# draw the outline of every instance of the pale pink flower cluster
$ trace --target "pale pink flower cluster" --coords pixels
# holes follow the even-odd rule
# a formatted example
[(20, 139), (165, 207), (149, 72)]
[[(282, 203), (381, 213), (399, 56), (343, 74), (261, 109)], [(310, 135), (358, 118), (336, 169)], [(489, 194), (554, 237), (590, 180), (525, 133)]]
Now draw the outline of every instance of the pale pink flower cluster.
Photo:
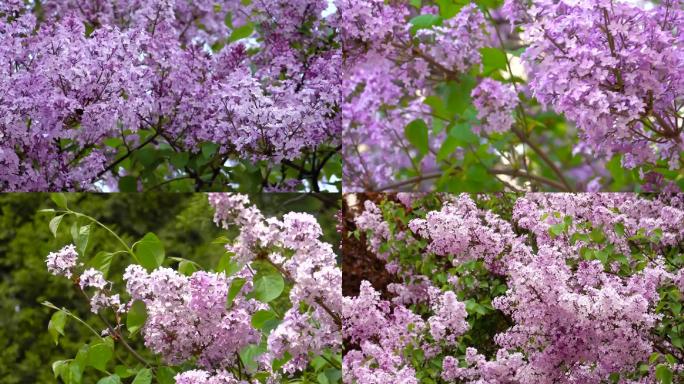
[(79, 278), (79, 284), (82, 289), (92, 287), (100, 289), (104, 289), (107, 283), (103, 275), (100, 271), (93, 268), (89, 268), (83, 272)]
[(684, 295), (684, 269), (683, 269), (679, 271), (675, 279), (677, 285), (681, 293), (682, 292)]
[(97, 314), (102, 309), (111, 308), (120, 313), (124, 313), (126, 309), (125, 305), (122, 305), (119, 294), (109, 295), (101, 291), (96, 291), (93, 295), (90, 300), (91, 312)]
[(457, 299), (456, 294), (452, 291), (438, 292), (433, 295), (432, 305), (433, 315), (428, 320), (431, 335), (437, 341), (445, 340), (449, 344), (455, 344), (457, 337), (465, 333), (469, 326), (466, 320), (467, 314), (465, 304)]
[(368, 235), (368, 245), (370, 250), (377, 254), (378, 257), (385, 258), (387, 253), (380, 252), (380, 245), (390, 238), (390, 236), (388, 223), (384, 221), (381, 210), (370, 200), (366, 200), (364, 203), (364, 210), (360, 215), (355, 218), (355, 223), (358, 229), (367, 233)]
[(251, 317), (256, 311), (267, 307), (253, 299), (247, 299), (244, 294), (252, 289), (249, 280), (233, 301), (229, 309), (225, 306), (230, 284), (236, 277), (249, 277), (249, 272), (245, 270), (238, 274), (230, 277), (221, 274), (199, 271), (187, 277), (169, 268), (159, 268), (148, 274), (140, 265), (129, 265), (123, 277), (132, 300), (139, 300), (145, 303), (148, 315), (143, 331), (146, 346), (156, 353), (163, 355), (166, 361), (172, 364), (179, 364), (194, 356), (198, 357), (197, 363), (206, 369), (227, 366), (235, 362), (236, 353), (249, 344), (258, 343), (261, 337), (260, 332), (251, 326)]
[(73, 269), (78, 265), (78, 254), (74, 245), (68, 245), (56, 252), (52, 252), (48, 254), (46, 262), (48, 271), (55, 275), (61, 275), (71, 279), (73, 273)]
[(185, 372), (177, 374), (175, 377), (176, 384), (247, 384), (248, 382), (243, 380), (239, 380), (234, 377), (234, 375), (226, 371), (220, 371), (213, 375), (211, 373), (201, 370), (190, 370)]
[(446, 356), (443, 361), (443, 369), (441, 375), (442, 379), (452, 382), (460, 379), (470, 383), (508, 383), (521, 366), (525, 364), (523, 353), (511, 353), (502, 349), (497, 351), (496, 360), (489, 361), (474, 348), (470, 347), (466, 349), (465, 360), (467, 367), (460, 367), (458, 360), (452, 356)]
[(271, 232), (266, 220), (257, 207), (251, 204), (247, 196), (240, 194), (210, 193), (208, 196), (210, 204), (215, 208), (214, 221), (215, 223), (226, 229), (237, 227), (242, 228), (238, 237), (233, 243), (225, 245), (227, 250), (235, 254), (234, 260), (243, 265), (254, 259), (256, 255), (253, 251)]
[[(641, 233), (645, 236), (653, 236), (660, 232), (662, 234), (653, 243), (668, 246), (674, 245), (684, 240), (684, 228), (681, 224), (684, 220), (684, 207), (676, 205), (678, 200), (666, 201), (664, 196), (653, 199), (645, 199), (632, 194), (612, 193), (558, 194), (528, 193), (516, 201), (513, 218), (519, 226), (531, 231), (539, 241), (576, 250), (586, 245), (585, 240), (571, 244), (570, 239), (574, 233), (589, 234), (590, 230), (578, 228), (580, 224), (590, 224), (601, 229), (610, 243), (614, 244), (617, 249), (623, 252), (629, 252), (628, 238)], [(572, 224), (566, 233), (553, 237), (549, 231), (552, 226), (563, 222), (565, 216), (572, 216)], [(616, 233), (616, 227), (623, 228), (624, 234)]]
[(431, 58), (450, 70), (455, 70), (461, 73), (466, 73), (475, 65), (479, 65), (481, 61), (479, 49), (492, 44), (492, 40), (488, 33), (489, 28), (482, 13), (474, 3), (463, 7), (457, 16), (444, 20), (442, 26), (433, 26), (432, 28), (419, 30), (416, 35), (421, 42), (420, 47), (424, 53), (428, 54)]
[(426, 250), (441, 256), (451, 255), (455, 256), (454, 263), (459, 264), (469, 260), (478, 259), (483, 259), (493, 271), (504, 271), (508, 267), (503, 258), (505, 254), (522, 260), (530, 258), (530, 249), (524, 243), (524, 239), (515, 234), (510, 224), (491, 212), (479, 209), (468, 195), (463, 194), (456, 197), (444, 204), (440, 211), (430, 211), (424, 219), (414, 219), (409, 222), (409, 227), (412, 232), (430, 241)]
[(362, 281), (359, 295), (355, 297), (346, 297), (343, 312), (343, 335), (351, 344), (359, 346), (348, 351), (343, 360), (344, 382), (369, 383), (419, 383), (414, 370), (401, 351), (408, 346), (412, 345), (425, 350), (426, 356), (432, 352), (429, 348), (425, 348), (423, 343), (428, 333), (436, 340), (445, 339), (449, 344), (468, 329), (465, 305), (457, 300), (453, 292), (448, 291), (443, 293), (437, 292), (432, 287), (433, 307), (434, 315), (428, 319), (427, 324), (420, 316), (403, 305), (382, 300), (379, 294), (368, 281)]

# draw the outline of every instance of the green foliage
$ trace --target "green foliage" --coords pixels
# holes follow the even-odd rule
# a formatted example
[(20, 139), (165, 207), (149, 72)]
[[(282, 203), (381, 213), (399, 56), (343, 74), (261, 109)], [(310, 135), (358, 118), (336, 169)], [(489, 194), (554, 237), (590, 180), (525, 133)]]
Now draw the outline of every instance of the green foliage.
[(423, 155), (427, 153), (429, 149), (428, 136), (428, 128), (425, 122), (421, 119), (417, 119), (408, 124), (405, 128), (405, 135), (408, 141)]
[(665, 364), (659, 364), (656, 368), (656, 377), (659, 381), (660, 383), (665, 384), (671, 384), (672, 382), (673, 377), (673, 373), (671, 369)]
[(278, 298), (283, 291), (285, 286), (283, 278), (281, 274), (277, 272), (271, 272), (255, 276), (253, 289), (249, 296), (253, 296), (258, 300), (267, 303)]
[(411, 19), (409, 22), (412, 26), (410, 29), (411, 34), (415, 35), (418, 30), (423, 29), (428, 29), (434, 26), (438, 26), (442, 24), (442, 19), (439, 15), (426, 14), (422, 14), (424, 15), (419, 15)]
[(113, 341), (109, 338), (101, 342), (92, 345), (88, 348), (87, 357), (87, 364), (101, 371), (106, 371), (106, 367), (108, 362), (112, 359), (113, 355), (114, 348)]
[(146, 369), (141, 369), (135, 377), (132, 383), (133, 384), (150, 384), (152, 380), (152, 372), (150, 369), (144, 368)]
[(146, 308), (144, 303), (140, 301), (135, 301), (131, 307), (127, 314), (126, 323), (129, 332), (134, 333), (138, 331), (144, 324), (147, 318), (147, 313)]
[(233, 280), (229, 289), (227, 300), (227, 305), (230, 306), (235, 298), (239, 293), (243, 286), (245, 285), (246, 281), (244, 278), (237, 278)]
[(56, 311), (52, 316), (48, 325), (48, 330), (54, 340), (55, 344), (58, 344), (60, 335), (64, 336), (64, 328), (66, 324), (67, 318), (66, 314), (61, 311)]
[(140, 264), (150, 271), (162, 265), (165, 257), (165, 253), (164, 246), (156, 235), (150, 232), (145, 235), (136, 245), (134, 248)]

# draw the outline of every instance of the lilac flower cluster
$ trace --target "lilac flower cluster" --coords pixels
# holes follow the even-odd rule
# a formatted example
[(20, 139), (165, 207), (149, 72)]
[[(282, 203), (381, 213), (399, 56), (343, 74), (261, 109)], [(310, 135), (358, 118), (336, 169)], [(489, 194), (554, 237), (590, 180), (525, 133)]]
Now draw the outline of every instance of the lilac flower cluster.
[(73, 274), (74, 270), (78, 263), (78, 254), (74, 245), (68, 245), (57, 252), (52, 252), (47, 255), (46, 264), (49, 272), (55, 275), (59, 275), (71, 278)]
[(268, 307), (255, 300), (246, 298), (244, 292), (251, 290), (251, 283), (245, 283), (246, 289), (234, 299), (229, 309), (225, 308), (230, 283), (236, 278), (249, 276), (248, 270), (230, 277), (221, 274), (196, 272), (188, 278), (169, 268), (159, 268), (148, 274), (140, 265), (130, 265), (124, 274), (127, 290), (133, 300), (139, 300), (145, 303), (148, 315), (144, 328), (145, 344), (153, 352), (161, 354), (170, 364), (179, 364), (196, 355), (198, 365), (206, 369), (216, 369), (234, 364), (238, 352), (246, 345), (259, 342), (261, 333), (250, 325), (252, 313)]
[(486, 22), (484, 16), (475, 4), (469, 4), (462, 8), (455, 17), (444, 20), (441, 26), (435, 26), (429, 29), (422, 29), (416, 32), (416, 36), (421, 42), (418, 47), (420, 54), (429, 57), (428, 62), (435, 60), (441, 67), (462, 73), (467, 73), (472, 67), (481, 63), (481, 59), (479, 49), (491, 43)]
[(431, 300), (433, 303), (432, 309), (434, 313), (428, 320), (431, 335), (435, 341), (445, 340), (450, 344), (456, 344), (456, 337), (462, 335), (467, 330), (469, 326), (465, 319), (467, 315), (465, 304), (458, 301), (454, 291), (449, 291), (441, 293)]
[(373, 383), (393, 383), (398, 382), (410, 384), (418, 384), (414, 369), (401, 357), (401, 349), (414, 342), (426, 328), (425, 322), (419, 316), (402, 306), (397, 306), (392, 309), (390, 303), (380, 299), (379, 293), (373, 289), (369, 282), (363, 281), (360, 290), (360, 294), (356, 297), (345, 297), (343, 312), (344, 325), (343, 330), (344, 337), (360, 347), (349, 351), (344, 355), (343, 366), (344, 382)]
[(684, 149), (683, 122), (681, 118), (684, 85), (682, 43), (684, 39), (684, 11), (679, 0), (667, 0), (649, 9), (625, 2), (605, 0), (586, 0), (574, 2), (538, 2), (524, 15), (510, 1), (503, 11), (512, 12), (511, 19), (524, 19), (525, 39), (532, 43), (523, 56), (529, 70), (529, 86), (537, 100), (563, 113), (580, 128), (582, 141), (586, 151), (607, 155), (624, 153), (623, 165), (629, 168), (663, 159), (669, 162), (671, 169), (681, 168), (680, 152)]
[(484, 260), (492, 271), (503, 272), (508, 268), (507, 260), (501, 258), (502, 254), (509, 253), (519, 260), (529, 259), (530, 251), (524, 243), (524, 239), (515, 234), (510, 223), (487, 211), (479, 209), (471, 198), (466, 195), (459, 195), (454, 197), (444, 205), (440, 211), (433, 211), (428, 213), (425, 219), (412, 219), (408, 225), (412, 232), (430, 241), (426, 250), (441, 256), (451, 255), (455, 257), (453, 263), (457, 264), (476, 259)]
[(483, 123), (479, 126), (475, 126), (473, 130), (478, 133), (484, 133), (489, 134), (497, 132), (504, 132), (509, 130), (514, 122), (512, 113), (518, 102), (517, 95), (511, 86), (505, 85), (498, 81), (486, 78), (472, 91), (473, 104), (478, 110), (477, 118)]
[[(339, 52), (328, 47), (329, 28), (321, 15), (325, 1), (252, 1), (248, 7), (236, 0), (215, 1), (119, 0), (115, 2), (57, 0), (43, 2), (40, 20), (22, 4), (4, 5), (10, 10), (0, 14), (0, 61), (5, 63), (0, 74), (0, 190), (57, 190), (92, 189), (95, 182), (120, 173), (110, 166), (120, 157), (120, 148), (134, 149), (146, 145), (160, 145), (178, 152), (198, 152), (201, 144), (208, 141), (219, 144), (218, 152), (232, 158), (278, 162), (298, 157), (303, 150), (325, 143), (336, 143), (342, 130), (337, 111), (339, 101)], [(258, 43), (242, 40), (223, 47), (229, 33), (258, 22)], [(311, 26), (311, 33), (306, 35), (295, 33), (303, 25)], [(153, 136), (145, 139), (135, 134), (141, 130), (151, 131)]]
[[(401, 2), (387, 2), (372, 0), (357, 1), (336, 1), (340, 16), (338, 22), (349, 56), (343, 65), (344, 73), (342, 84), (342, 110), (344, 130), (343, 145), (345, 160), (344, 177), (346, 190), (371, 190), (392, 180), (399, 169), (412, 167), (412, 158), (418, 155), (404, 136), (404, 126), (416, 119), (423, 119), (430, 128), (433, 121), (430, 107), (424, 102), (427, 97), (436, 97), (434, 87), (439, 79), (454, 78), (474, 66), (480, 66), (480, 48), (491, 45), (491, 38), (482, 13), (473, 5), (464, 6), (453, 18), (443, 20), (442, 24), (417, 30), (413, 36), (410, 20), (417, 15), (416, 10)], [(435, 156), (428, 152), (418, 163), (418, 169), (429, 170), (435, 167)], [(444, 132), (430, 134), (430, 148), (437, 151), (444, 138)], [(434, 6), (424, 6), (418, 14), (435, 15), (437, 11)]]
[[(507, 221), (492, 211), (483, 209), (468, 195), (439, 195), (441, 209), (420, 213), (410, 220), (392, 215), (400, 205), (390, 202), (387, 210), (382, 210), (374, 203), (367, 201), (365, 211), (355, 218), (359, 230), (368, 233), (368, 249), (386, 262), (387, 270), (402, 282), (389, 285), (386, 291), (394, 296), (391, 303), (380, 299), (380, 294), (364, 281), (359, 296), (345, 299), (345, 335), (355, 347), (345, 357), (346, 377), (354, 383), (373, 383), (372, 375), (391, 381), (417, 382), (417, 366), (404, 359), (408, 350), (422, 349), (426, 359), (442, 354), (441, 379), (468, 383), (499, 382), (536, 383), (599, 383), (617, 375), (628, 377), (655, 352), (673, 348), (655, 335), (663, 325), (662, 291), (683, 290), (684, 273), (679, 262), (673, 262), (671, 250), (684, 245), (684, 197), (680, 195), (642, 197), (632, 194), (551, 194), (529, 193), (517, 198)], [(510, 326), (492, 336), (499, 348), (494, 357), (488, 357), (460, 336), (469, 330), (466, 305), (458, 299), (478, 288), (467, 269), (457, 267), (479, 262), (488, 274), (486, 286), (501, 276), (508, 287), (492, 300), (491, 307), (509, 318)], [(421, 274), (402, 259), (417, 252), (423, 260), (437, 260), (431, 272), (449, 271), (447, 275), (439, 279)], [(420, 315), (413, 325), (395, 329), (395, 320)], [(644, 371), (643, 382), (655, 382), (654, 370)], [(444, 345), (457, 345), (463, 355)], [(400, 335), (387, 340), (386, 331)], [(670, 364), (672, 370), (679, 371), (681, 366)], [(408, 221), (405, 226), (395, 224), (402, 220)], [(615, 259), (607, 255), (612, 252), (619, 254)], [(413, 200), (412, 209), (421, 210)], [(366, 343), (379, 342), (382, 348)], [(588, 252), (595, 252), (596, 257), (587, 257)]]
[(176, 384), (245, 384), (249, 382), (237, 379), (230, 373), (225, 371), (217, 372), (214, 376), (205, 371), (199, 370), (191, 370), (178, 374), (175, 378)]

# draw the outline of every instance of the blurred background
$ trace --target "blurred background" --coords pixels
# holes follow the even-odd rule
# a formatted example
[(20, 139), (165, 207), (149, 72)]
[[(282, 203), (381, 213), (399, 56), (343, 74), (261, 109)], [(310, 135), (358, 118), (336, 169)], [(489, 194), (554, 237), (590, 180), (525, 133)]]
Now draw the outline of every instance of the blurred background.
[[(60, 307), (66, 307), (95, 325), (100, 326), (90, 313), (89, 306), (72, 286), (68, 279), (53, 276), (47, 272), (45, 261), (47, 254), (72, 242), (68, 229), (74, 219), (66, 216), (55, 239), (47, 226), (54, 214), (38, 212), (46, 208), (56, 208), (48, 193), (0, 194), (0, 384), (30, 383), (56, 383), (51, 366), (53, 361), (73, 358), (81, 345), (89, 341), (93, 336), (86, 328), (74, 322), (69, 322), (59, 345), (55, 345), (47, 329), (50, 317), (54, 311), (39, 304), (47, 300)], [(167, 264), (176, 267), (170, 257), (180, 257), (194, 261), (206, 269), (215, 267), (219, 259), (225, 252), (222, 244), (214, 240), (228, 234), (213, 224), (213, 211), (203, 194), (147, 193), (89, 194), (66, 194), (71, 209), (91, 216), (108, 226), (130, 245), (141, 238), (148, 232), (154, 232), (165, 246)], [(251, 200), (268, 216), (279, 216), (290, 211), (307, 212), (315, 216), (323, 229), (325, 241), (331, 243), (339, 254), (339, 238), (336, 228), (336, 217), (341, 205), (340, 194), (286, 194), (274, 193), (250, 196)], [(110, 251), (122, 248), (116, 239), (100, 228), (92, 228), (87, 249), (88, 257), (100, 251)], [(120, 284), (123, 270), (131, 261), (124, 258), (115, 258), (110, 270), (110, 280)], [(95, 383), (97, 376), (89, 377), (86, 369), (82, 383)], [(139, 337), (133, 343), (142, 348), (142, 342)]]

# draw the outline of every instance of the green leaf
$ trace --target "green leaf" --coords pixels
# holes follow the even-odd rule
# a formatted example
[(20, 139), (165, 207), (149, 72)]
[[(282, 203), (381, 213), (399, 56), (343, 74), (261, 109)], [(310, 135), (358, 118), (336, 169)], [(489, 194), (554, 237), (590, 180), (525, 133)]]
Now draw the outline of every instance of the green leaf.
[(459, 143), (472, 144), (477, 144), (479, 141), (479, 136), (473, 133), (470, 125), (466, 123), (457, 123), (449, 132), (449, 136), (455, 138)]
[(183, 260), (179, 262), (178, 268), (178, 272), (179, 272), (184, 275), (189, 276), (193, 274), (193, 273), (197, 271), (197, 268), (194, 263), (191, 262), (187, 260)]
[(80, 255), (85, 255), (89, 239), (90, 231), (90, 225), (86, 225), (79, 228), (77, 232), (72, 230), (72, 237), (77, 250)]
[(117, 365), (115, 368), (114, 373), (118, 375), (119, 377), (123, 378), (127, 378), (133, 376), (136, 372), (136, 371), (128, 367), (121, 365)]
[(291, 354), (287, 351), (285, 351), (282, 358), (275, 358), (272, 363), (272, 367), (273, 371), (276, 371), (280, 369), (284, 365), (292, 358)]
[(140, 162), (143, 166), (147, 168), (151, 167), (156, 164), (159, 156), (159, 152), (155, 149), (150, 147), (146, 147), (136, 151), (134, 156), (136, 160)]
[(426, 14), (422, 15), (419, 15), (411, 19), (409, 22), (412, 26), (410, 29), (410, 34), (415, 35), (418, 30), (423, 29), (428, 29), (434, 26), (438, 26), (442, 24), (442, 19), (439, 15)]
[(126, 325), (130, 333), (134, 333), (144, 325), (147, 318), (147, 313), (145, 304), (141, 301), (135, 301), (131, 307), (127, 314)]
[(121, 384), (121, 380), (119, 376), (115, 374), (101, 379), (96, 383), (99, 384)]
[(430, 95), (425, 98), (424, 103), (431, 107), (433, 114), (438, 117), (445, 120), (450, 120), (453, 116), (444, 104), (443, 100), (438, 96), (434, 95)]
[(455, 16), (458, 12), (464, 5), (469, 3), (469, 0), (436, 0), (436, 4), (437, 3), (440, 9), (440, 15), (445, 19), (451, 18), (451, 17)]
[(129, 176), (124, 176), (119, 179), (118, 183), (118, 187), (120, 192), (134, 193), (138, 192), (138, 181), (136, 177), (128, 175)]
[(240, 270), (242, 268), (234, 261), (233, 261), (230, 253), (228, 253), (223, 255), (219, 261), (218, 266), (217, 264), (216, 272), (224, 272), (228, 276), (232, 275)]
[(174, 384), (175, 382), (174, 377), (176, 373), (170, 367), (163, 366), (159, 368), (158, 368), (156, 373), (156, 377), (158, 384)]
[(60, 224), (64, 216), (65, 215), (60, 215), (55, 217), (49, 222), (49, 226), (50, 230), (54, 237), (57, 237), (57, 232)]
[(232, 42), (251, 36), (254, 30), (254, 26), (251, 22), (242, 26), (238, 27), (234, 29), (233, 30), (230, 36), (229, 41)]
[(482, 63), (486, 72), (490, 70), (507, 69), (507, 60), (506, 53), (500, 49), (496, 48), (488, 47), (480, 48), (480, 52), (482, 57)]
[(416, 119), (409, 123), (405, 128), (405, 135), (407, 139), (414, 147), (418, 149), (420, 153), (424, 155), (428, 152), (429, 148), (428, 139), (428, 128), (425, 122), (421, 119)]
[(282, 277), (279, 273), (270, 273), (260, 276), (258, 275), (255, 277), (253, 290), (251, 294), (258, 300), (265, 303), (269, 302), (280, 296), (284, 288), (284, 281)]
[(673, 377), (673, 373), (667, 364), (659, 364), (656, 368), (655, 372), (656, 376), (656, 377), (660, 382), (662, 384), (671, 384), (672, 382)]
[(341, 379), (342, 378), (342, 374), (341, 370), (334, 368), (329, 368), (324, 371), (329, 383), (332, 384), (338, 383)]
[(65, 209), (67, 209), (67, 198), (65, 194), (63, 193), (51, 193), (50, 196), (51, 200), (60, 208)]
[(255, 371), (258, 367), (256, 362), (259, 355), (263, 354), (266, 350), (265, 345), (248, 345), (239, 352), (239, 355), (243, 363), (248, 369), (250, 371)]
[(601, 228), (593, 228), (589, 235), (592, 241), (596, 242), (597, 243), (601, 243), (605, 240), (605, 236)]
[(265, 326), (268, 321), (278, 319), (275, 313), (269, 310), (259, 310), (252, 315), (251, 323), (253, 327), (257, 329), (261, 329)]
[(58, 376), (62, 376), (62, 377), (66, 374), (66, 370), (68, 370), (69, 362), (69, 360), (60, 360), (53, 362), (52, 367), (52, 368), (54, 375), (56, 379)]
[(124, 141), (120, 138), (115, 138), (117, 137), (113, 138), (108, 138), (103, 141), (104, 145), (108, 146), (112, 148), (116, 148), (124, 144)]
[(107, 364), (113, 357), (113, 346), (104, 342), (102, 342), (90, 346), (87, 357), (87, 364), (101, 371), (105, 372)]
[(625, 235), (625, 228), (623, 223), (619, 222), (614, 224), (614, 230), (617, 235), (621, 237), (624, 237)]
[(553, 236), (551, 237), (556, 237), (560, 235), (564, 232), (565, 227), (563, 224), (559, 223), (552, 225), (549, 228), (549, 233)]
[(48, 326), (48, 330), (52, 337), (56, 345), (58, 344), (59, 336), (60, 335), (64, 336), (64, 329), (67, 320), (67, 316), (65, 312), (61, 311), (56, 311), (52, 316), (49, 322)]
[(169, 160), (172, 165), (176, 168), (179, 169), (183, 168), (188, 164), (189, 160), (189, 154), (186, 152), (175, 152), (170, 155)]
[(219, 147), (219, 145), (215, 143), (209, 142), (205, 142), (201, 144), (201, 151), (202, 155), (205, 159), (209, 159), (210, 158), (215, 154)]
[(149, 232), (136, 244), (135, 253), (141, 265), (149, 271), (151, 271), (162, 265), (165, 257), (165, 251), (163, 245), (157, 236), (153, 233)]
[(107, 278), (110, 267), (113, 259), (114, 253), (99, 251), (87, 264), (87, 266), (98, 270), (102, 273), (105, 278)]
[(468, 75), (464, 75), (459, 78), (458, 82), (454, 81), (450, 81), (445, 84), (440, 85), (437, 90), (446, 102), (446, 107), (450, 116), (454, 116), (455, 114), (464, 115), (471, 104), (471, 92), (477, 82), (475, 77)]
[(132, 384), (150, 384), (152, 380), (152, 371), (149, 369), (145, 368), (140, 370), (133, 380)]
[(436, 160), (439, 162), (446, 159), (455, 152), (455, 151), (459, 146), (459, 140), (455, 137), (448, 135), (442, 143), (442, 144), (437, 154)]
[(64, 380), (68, 383), (73, 384), (81, 384), (84, 367), (80, 363), (76, 361), (72, 361), (69, 365), (68, 375), (68, 379)]
[(245, 285), (246, 281), (244, 278), (235, 278), (231, 283), (228, 293), (227, 301), (227, 305), (230, 306), (235, 298), (238, 294), (243, 286)]

